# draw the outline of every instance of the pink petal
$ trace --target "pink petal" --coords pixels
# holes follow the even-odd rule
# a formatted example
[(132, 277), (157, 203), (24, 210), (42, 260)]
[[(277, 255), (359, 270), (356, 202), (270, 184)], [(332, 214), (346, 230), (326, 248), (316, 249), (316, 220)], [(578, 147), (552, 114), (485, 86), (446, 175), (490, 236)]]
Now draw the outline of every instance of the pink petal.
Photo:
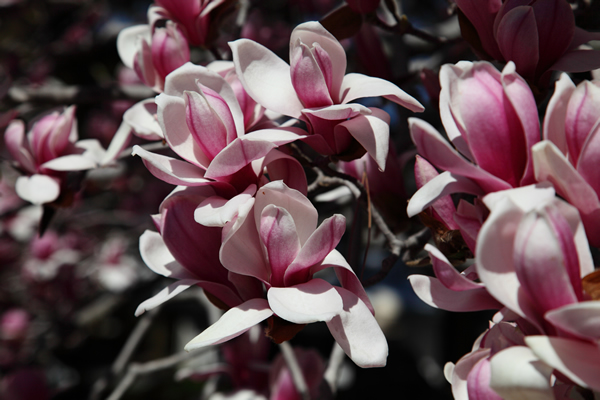
[(331, 80), (330, 91), (334, 104), (341, 103), (341, 92), (340, 90), (346, 69), (346, 54), (344, 49), (337, 39), (318, 22), (311, 21), (298, 25), (292, 32), (290, 39), (290, 59), (292, 59), (292, 53), (297, 45), (301, 43), (311, 46), (316, 42), (327, 54), (331, 62)]
[(135, 316), (140, 316), (145, 312), (153, 309), (174, 297), (181, 293), (190, 287), (195, 285), (200, 281), (193, 279), (184, 279), (173, 283), (168, 286), (162, 290), (157, 294), (141, 303), (137, 308), (135, 312)]
[(285, 285), (289, 286), (299, 282), (303, 282), (310, 278), (310, 270), (311, 266), (321, 263), (330, 252), (336, 247), (344, 233), (346, 226), (345, 218), (341, 215), (337, 214), (321, 222), (323, 223), (316, 229), (304, 244), (285, 272)]
[(482, 359), (474, 365), (467, 378), (467, 385), (469, 400), (503, 400), (495, 391), (490, 388), (491, 368), (489, 359)]
[(307, 180), (306, 175), (302, 166), (298, 160), (275, 149), (272, 149), (263, 160), (263, 164), (267, 170), (270, 180), (274, 181), (281, 180), (289, 187), (298, 191), (305, 195), (307, 192)]
[(600, 339), (600, 302), (596, 301), (585, 301), (568, 305), (556, 310), (552, 310), (546, 313), (545, 319), (561, 329), (576, 335), (581, 338), (593, 341)]
[(291, 264), (300, 250), (300, 244), (293, 218), (285, 209), (271, 205), (269, 205), (262, 210), (259, 230), (259, 234), (266, 251), (271, 273), (270, 278), (270, 284), (273, 286), (284, 286), (284, 275), (288, 266)]
[(538, 33), (534, 11), (532, 7), (528, 6), (519, 6), (512, 9), (504, 15), (497, 28), (496, 35), (497, 42), (504, 59), (515, 63), (519, 74), (526, 77), (532, 77), (536, 74), (536, 69), (540, 56)]
[(371, 108), (372, 115), (361, 115), (336, 125), (334, 129), (336, 136), (338, 131), (345, 130), (361, 144), (361, 145), (376, 162), (380, 170), (384, 171), (389, 148), (389, 125), (390, 117), (385, 111), (375, 108)]
[(428, 182), (415, 193), (411, 198), (407, 207), (407, 216), (413, 217), (435, 203), (439, 199), (454, 193), (465, 193), (479, 195), (483, 193), (480, 187), (475, 184), (472, 180), (459, 175), (455, 175), (446, 171)]
[(424, 302), (432, 307), (449, 311), (462, 312), (477, 311), (502, 308), (502, 304), (498, 302), (489, 294), (485, 288), (461, 291), (457, 291), (449, 289), (441, 283), (438, 279), (423, 275), (413, 274), (408, 277), (410, 283), (417, 296)]
[(184, 97), (186, 104), (186, 122), (195, 142), (211, 160), (228, 144), (229, 130), (234, 128), (226, 122), (232, 122), (231, 115), (229, 111), (223, 114), (214, 109), (206, 96), (202, 93), (186, 91)]
[[(276, 145), (272, 142), (262, 141), (247, 140), (243, 137), (236, 139), (216, 155), (207, 169), (205, 176), (209, 178), (218, 180), (234, 174), (252, 162), (266, 156)], [(254, 182), (246, 182), (249, 184)]]
[(568, 72), (585, 72), (600, 68), (600, 51), (596, 50), (585, 50), (574, 50), (570, 51), (565, 54), (548, 69)]
[(366, 76), (361, 74), (353, 73), (344, 76), (340, 94), (341, 98), (341, 103), (346, 104), (355, 99), (369, 97), (383, 97), (400, 105), (414, 112), (421, 112), (425, 109), (416, 99), (409, 95), (391, 82), (379, 78)]
[(209, 226), (222, 227), (236, 217), (240, 208), (251, 200), (256, 192), (256, 185), (252, 184), (242, 193), (228, 200), (220, 196), (212, 196), (201, 202), (194, 212), (194, 220), (204, 226)]
[(567, 154), (567, 146), (565, 128), (567, 113), (567, 109), (572, 94), (575, 89), (575, 86), (567, 74), (563, 73), (560, 78), (556, 83), (554, 92), (547, 106), (543, 124), (543, 139), (553, 142), (563, 154)]
[(270, 317), (273, 313), (269, 307), (267, 300), (258, 298), (249, 300), (242, 304), (227, 311), (219, 320), (193, 339), (185, 346), (185, 350), (189, 351), (211, 345), (223, 343), (246, 332), (255, 325)]
[(382, 367), (386, 365), (388, 351), (388, 347), (386, 339), (372, 313), (362, 300), (353, 293), (343, 288), (333, 287), (337, 290), (343, 301), (343, 309), (340, 314), (336, 316), (326, 323), (332, 335), (340, 346), (356, 365), (363, 368), (378, 367)]
[(156, 117), (157, 107), (153, 98), (140, 101), (126, 111), (123, 116), (123, 120), (134, 129), (136, 136), (149, 140), (159, 140), (163, 139), (163, 134)]
[(256, 197), (256, 201), (254, 209), (254, 218), (256, 226), (260, 226), (261, 213), (266, 206), (270, 204), (286, 209), (293, 218), (302, 247), (315, 230), (317, 226), (318, 216), (317, 211), (310, 201), (304, 195), (298, 191), (288, 187), (281, 181), (273, 181), (259, 188)]
[(141, 157), (147, 169), (156, 177), (164, 181), (175, 185), (192, 186), (198, 186), (207, 184), (214, 181), (204, 178), (204, 171), (200, 168), (187, 162), (147, 151), (139, 146), (134, 146), (132, 155), (137, 155)]
[(275, 314), (288, 321), (298, 324), (304, 324), (322, 321), (329, 321), (341, 312), (343, 306), (342, 299), (336, 288), (327, 282), (321, 279), (313, 279), (308, 282), (288, 287), (273, 287), (268, 290), (267, 295), (269, 305)]
[(535, 354), (540, 359), (551, 367), (556, 369), (577, 384), (585, 388), (590, 388), (597, 391), (600, 390), (600, 382), (597, 377), (600, 376), (600, 351), (598, 345), (564, 338), (541, 336), (529, 336), (525, 338), (527, 344)]
[(7, 149), (15, 161), (20, 164), (20, 166), (29, 172), (33, 174), (36, 170), (35, 162), (25, 135), (25, 125), (23, 121), (19, 120), (14, 120), (8, 126), (4, 134), (4, 138)]
[(305, 43), (300, 43), (295, 48), (290, 61), (291, 65), (291, 80), (297, 95), (305, 108), (321, 107), (333, 105), (324, 74), (309, 47)]
[(180, 157), (201, 168), (206, 169), (210, 163), (210, 159), (196, 142), (186, 123), (186, 103), (184, 99), (179, 97), (170, 96), (163, 93), (156, 98), (156, 103), (158, 106), (158, 120), (164, 135), (165, 139), (173, 151), (175, 151)]
[(297, 118), (304, 107), (298, 98), (292, 84), (289, 65), (265, 47), (248, 39), (241, 39), (229, 43), (232, 50), (233, 60), (236, 66), (236, 72), (246, 91), (253, 99), (266, 108), (284, 115)]
[(569, 158), (577, 165), (580, 155), (587, 140), (594, 133), (594, 128), (600, 120), (600, 116), (597, 111), (600, 104), (600, 87), (589, 81), (584, 81), (573, 90), (566, 111), (566, 117), (563, 124), (568, 148)]
[(441, 283), (449, 289), (455, 291), (476, 290), (484, 287), (482, 283), (477, 283), (469, 279), (464, 275), (460, 273), (454, 268), (443, 254), (436, 248), (430, 244), (426, 244), (424, 249), (429, 253), (435, 274)]
[(503, 350), (498, 353), (491, 358), (491, 374), (490, 387), (503, 398), (508, 399), (526, 398), (545, 399), (550, 400), (554, 399), (553, 392), (551, 385), (552, 368), (540, 361), (530, 349), (524, 346), (514, 346)]
[(455, 399), (459, 400), (469, 400), (468, 385), (468, 376), (473, 369), (480, 361), (489, 358), (490, 349), (480, 349), (467, 354), (458, 361), (452, 370), (450, 382), (452, 386), (452, 393)]
[(533, 2), (531, 7), (534, 9), (536, 22), (538, 27), (540, 56), (538, 71), (540, 74), (551, 67), (569, 48), (573, 39), (575, 30), (575, 20), (573, 12), (569, 4), (561, 0), (551, 0), (543, 3)]
[(507, 189), (511, 187), (508, 183), (494, 176), (488, 172), (470, 163), (454, 150), (438, 132), (430, 125), (424, 121), (412, 118), (409, 118), (409, 125), (413, 141), (417, 147), (419, 154), (439, 168), (472, 179), (486, 192), (490, 192)]
[(168, 249), (161, 235), (157, 232), (147, 230), (140, 236), (139, 243), (139, 248), (142, 259), (147, 266), (154, 272), (162, 276), (180, 279), (194, 279), (193, 275), (188, 272), (185, 268), (178, 263)]
[(137, 41), (139, 37), (145, 38), (147, 42), (151, 42), (151, 30), (149, 25), (138, 25), (130, 27), (121, 30), (117, 38), (117, 50), (122, 62), (129, 68), (134, 68), (134, 59), (138, 50)]
[(484, 50), (494, 59), (501, 59), (501, 55), (498, 49), (492, 28), (494, 24), (494, 20), (502, 4), (502, 0), (495, 0), (487, 1), (483, 4), (478, 0), (457, 0), (456, 4), (468, 19), (474, 26), (481, 41)]

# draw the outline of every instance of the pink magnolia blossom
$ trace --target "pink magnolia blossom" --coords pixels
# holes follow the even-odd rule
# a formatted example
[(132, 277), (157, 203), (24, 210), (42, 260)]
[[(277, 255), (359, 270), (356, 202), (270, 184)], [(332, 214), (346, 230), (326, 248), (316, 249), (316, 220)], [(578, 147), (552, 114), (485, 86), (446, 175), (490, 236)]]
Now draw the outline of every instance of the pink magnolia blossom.
[(262, 185), (268, 181), (264, 173), (266, 168), (270, 180), (282, 179), (292, 187), (306, 193), (306, 177), (300, 163), (292, 157), (278, 150), (278, 146), (303, 138), (304, 131), (298, 128), (267, 128), (246, 133), (246, 121), (257, 122), (255, 118), (246, 119), (238, 101), (239, 87), (237, 93), (220, 74), (207, 68), (187, 63), (168, 76), (165, 87), (165, 92), (157, 97), (158, 120), (168, 145), (182, 160), (149, 152), (138, 146), (134, 146), (134, 154), (139, 155), (150, 172), (160, 179), (175, 185), (194, 186), (214, 185), (220, 187), (230, 198)]
[(212, 301), (223, 308), (235, 307), (247, 300), (262, 294), (262, 288), (257, 280), (231, 272), (224, 268), (219, 259), (219, 249), (221, 245), (221, 228), (204, 226), (194, 222), (194, 210), (204, 199), (217, 194), (216, 189), (209, 186), (197, 187), (177, 188), (161, 203), (160, 214), (153, 217), (158, 232), (146, 230), (140, 238), (140, 253), (147, 266), (155, 273), (178, 280), (137, 307), (136, 315), (140, 315), (144, 312), (153, 308), (172, 298), (192, 286), (202, 287)]
[[(325, 362), (317, 351), (313, 349), (294, 348), (294, 354), (297, 360), (302, 374), (305, 380), (310, 398), (315, 399), (321, 398), (323, 391), (323, 387), (329, 389), (324, 378), (326, 366)], [(270, 383), (270, 400), (301, 400), (302, 398), (295, 385), (289, 368), (282, 354), (279, 354), (272, 364), (269, 377)]]
[(97, 140), (89, 139), (78, 141), (77, 123), (75, 117), (75, 107), (71, 106), (62, 113), (54, 112), (43, 117), (33, 124), (32, 129), (25, 135), (25, 123), (20, 120), (13, 120), (6, 129), (4, 136), (6, 146), (17, 166), (25, 175), (20, 177), (16, 180), (15, 187), (17, 194), (23, 199), (35, 204), (49, 203), (57, 199), (60, 193), (61, 185), (67, 171), (80, 171), (95, 168), (100, 165), (104, 158), (105, 152)]
[(214, 14), (218, 11), (220, 6), (226, 5), (231, 0), (155, 0), (155, 6), (151, 6), (148, 12), (149, 21), (153, 27), (158, 20), (165, 19), (175, 21), (180, 25), (187, 39), (192, 45), (201, 46), (206, 45), (208, 40), (210, 40), (211, 22), (213, 22)]
[(240, 39), (230, 43), (237, 74), (248, 94), (267, 109), (293, 118), (299, 118), (307, 123), (311, 135), (304, 140), (319, 153), (353, 159), (362, 156), (361, 145), (382, 170), (385, 166), (389, 140), (389, 116), (382, 110), (350, 102), (358, 98), (382, 96), (418, 113), (423, 110), (422, 105), (395, 85), (387, 81), (359, 74), (345, 74), (346, 68), (345, 51), (337, 39), (318, 22), (308, 22), (297, 26), (293, 31), (290, 40), (290, 66), (264, 46), (247, 39)]
[[(590, 33), (576, 27), (575, 20), (570, 4), (565, 0), (505, 0), (456, 0), (457, 5), (468, 21), (476, 30), (477, 36), (467, 35), (466, 39), (470, 42), (481, 57), (514, 62), (518, 73), (535, 84), (541, 81), (544, 86), (550, 77), (550, 72), (554, 70), (569, 72), (584, 72), (600, 67), (600, 51), (578, 49), (579, 46), (592, 40), (597, 40), (597, 34)], [(463, 36), (469, 31), (463, 28)]]
[(440, 98), (440, 114), (447, 134), (454, 148), (428, 123), (415, 119), (409, 119), (411, 135), (420, 155), (444, 172), (424, 185), (411, 199), (407, 210), (409, 216), (414, 216), (441, 197), (453, 193), (460, 192), (478, 195), (534, 183), (531, 147), (538, 142), (540, 134), (537, 107), (532, 93), (527, 84), (515, 71), (514, 63), (508, 63), (501, 73), (486, 61), (473, 63), (463, 61), (453, 65), (443, 65), (440, 74), (441, 89)]
[(593, 246), (600, 247), (600, 188), (597, 163), (599, 158), (598, 147), (600, 136), (600, 81), (584, 81), (576, 87), (567, 75), (563, 74), (556, 84), (556, 89), (548, 105), (543, 126), (543, 136), (545, 140), (532, 147), (536, 178), (540, 181), (551, 181), (558, 193), (579, 210), (590, 242)]
[[(385, 338), (373, 316), (370, 303), (358, 279), (343, 257), (335, 248), (345, 229), (345, 218), (338, 214), (327, 219), (317, 228), (317, 211), (307, 198), (299, 192), (289, 188), (279, 180), (260, 187), (255, 199), (251, 198), (231, 222), (224, 227), (219, 259), (229, 271), (254, 278), (262, 282), (266, 289), (266, 295), (250, 299), (225, 313), (221, 319), (192, 340), (185, 348), (189, 350), (224, 342), (243, 333), (255, 325), (274, 315), (293, 324), (304, 324), (321, 321), (326, 322), (331, 333), (350, 358), (361, 367), (385, 366), (388, 350)], [(313, 277), (316, 272), (333, 266), (342, 286), (334, 286), (322, 279)]]
[(122, 30), (117, 39), (117, 49), (123, 63), (134, 70), (142, 82), (157, 92), (162, 92), (164, 85), (165, 77), (171, 72), (190, 60), (189, 47), (187, 41), (176, 24), (168, 20), (164, 28), (154, 28), (149, 25), (137, 25)]

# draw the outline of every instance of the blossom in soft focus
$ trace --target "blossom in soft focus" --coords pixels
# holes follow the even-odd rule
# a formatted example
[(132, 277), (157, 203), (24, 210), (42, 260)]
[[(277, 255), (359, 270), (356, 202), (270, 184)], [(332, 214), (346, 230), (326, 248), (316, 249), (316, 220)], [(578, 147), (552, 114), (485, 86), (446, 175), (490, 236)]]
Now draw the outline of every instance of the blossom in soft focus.
[(503, 61), (513, 61), (519, 74), (534, 84), (541, 82), (545, 86), (553, 70), (569, 72), (584, 72), (600, 67), (600, 52), (596, 50), (584, 50), (577, 47), (592, 40), (598, 40), (597, 34), (587, 32), (575, 26), (575, 20), (570, 4), (565, 0), (531, 0), (527, 1), (513, 0), (506, 1), (496, 0), (455, 0), (456, 4), (465, 18), (461, 21), (461, 29), (465, 38), (482, 58)]
[(310, 135), (303, 140), (320, 153), (326, 155), (335, 155), (345, 160), (351, 160), (362, 156), (365, 150), (377, 163), (380, 169), (384, 169), (388, 152), (389, 134), (389, 116), (382, 110), (350, 102), (358, 98), (383, 96), (415, 112), (423, 111), (422, 105), (391, 82), (355, 73), (345, 75), (346, 67), (346, 54), (340, 42), (318, 22), (307, 22), (297, 26), (293, 31), (290, 40), (290, 66), (264, 46), (247, 39), (240, 39), (230, 43), (237, 74), (248, 94), (267, 109), (294, 118), (299, 118), (307, 123)]
[(508, 63), (501, 74), (490, 63), (461, 61), (455, 65), (445, 64), (440, 71), (441, 90), (440, 95), (440, 114), (447, 134), (454, 147), (450, 146), (442, 135), (427, 122), (413, 118), (409, 119), (411, 135), (420, 155), (435, 166), (445, 171), (427, 183), (412, 197), (408, 207), (408, 216), (414, 216), (437, 200), (441, 196), (459, 192), (479, 195), (534, 183), (533, 164), (531, 157), (531, 146), (538, 142), (540, 134), (537, 107), (532, 93), (527, 84), (515, 71), (514, 63)]
[[(313, 349), (293, 348), (294, 354), (299, 364), (300, 370), (305, 380), (310, 398), (317, 399), (327, 395), (329, 387), (324, 379), (326, 364), (318, 352)], [(289, 368), (282, 354), (279, 354), (272, 364), (269, 376), (270, 386), (270, 400), (301, 400), (302, 398), (295, 385)]]
[(262, 295), (262, 288), (257, 280), (231, 272), (224, 268), (219, 259), (219, 249), (221, 245), (221, 228), (204, 226), (194, 222), (194, 209), (208, 197), (216, 195), (216, 190), (209, 186), (198, 187), (178, 188), (163, 201), (160, 207), (160, 214), (153, 217), (158, 232), (146, 230), (140, 238), (140, 253), (147, 266), (155, 273), (178, 280), (153, 297), (140, 304), (136, 311), (136, 316), (154, 308), (192, 286), (202, 287), (211, 301), (224, 309), (237, 306), (250, 298)]
[(4, 376), (0, 382), (0, 398), (7, 400), (46, 400), (51, 398), (51, 393), (44, 370), (38, 367), (21, 367)]
[(556, 84), (556, 89), (548, 105), (543, 126), (543, 141), (532, 148), (536, 180), (552, 182), (558, 194), (578, 209), (586, 229), (588, 239), (593, 246), (600, 247), (600, 177), (597, 163), (599, 159), (598, 146), (600, 138), (600, 81), (583, 81), (576, 87), (567, 75), (563, 74)]
[[(223, 238), (220, 250), (220, 259), (224, 267), (234, 273), (254, 278), (262, 282), (266, 289), (266, 296), (253, 298), (226, 312), (221, 319), (188, 343), (185, 349), (189, 350), (224, 342), (245, 332), (255, 325), (271, 317), (271, 335), (277, 342), (289, 339), (276, 331), (277, 319), (300, 325), (321, 321), (326, 322), (331, 333), (350, 358), (361, 367), (385, 366), (388, 351), (386, 339), (374, 318), (369, 300), (360, 282), (344, 258), (335, 249), (345, 230), (345, 218), (339, 214), (329, 217), (317, 228), (317, 211), (307, 198), (299, 192), (289, 188), (279, 180), (262, 186), (258, 192), (223, 230)], [(333, 267), (343, 287), (334, 286), (322, 279), (313, 276), (317, 271)]]
[(26, 334), (30, 324), (30, 315), (26, 310), (18, 308), (13, 308), (4, 312), (0, 318), (0, 340), (22, 340)]
[(18, 195), (23, 199), (35, 204), (42, 204), (51, 202), (57, 199), (61, 190), (61, 184), (66, 172), (71, 171), (80, 171), (95, 168), (102, 162), (105, 152), (97, 140), (93, 139), (78, 140), (77, 122), (75, 118), (75, 107), (71, 106), (61, 113), (55, 112), (45, 116), (35, 122), (29, 132), (25, 135), (25, 123), (20, 120), (13, 120), (6, 129), (4, 136), (5, 144), (17, 167), (24, 175), (16, 179), (15, 189)]
[(151, 25), (137, 25), (122, 30), (117, 39), (117, 49), (122, 62), (128, 67), (133, 69), (142, 82), (157, 92), (162, 92), (166, 75), (190, 60), (189, 45), (176, 24), (171, 21), (167, 21), (166, 26), (152, 29)]

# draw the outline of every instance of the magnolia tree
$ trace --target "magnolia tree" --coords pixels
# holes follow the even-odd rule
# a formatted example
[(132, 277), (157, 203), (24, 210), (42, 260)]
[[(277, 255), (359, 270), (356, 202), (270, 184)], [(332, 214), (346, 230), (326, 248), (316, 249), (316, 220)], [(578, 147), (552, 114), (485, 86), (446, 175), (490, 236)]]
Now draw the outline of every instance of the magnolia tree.
[[(471, 399), (600, 399), (600, 276), (594, 260), (600, 241), (600, 105), (600, 59), (600, 11), (597, 2), (557, 0), (439, 0), (430, 7), (414, 1), (291, 1), (279, 4), (229, 0), (156, 0), (126, 26), (112, 15), (121, 5), (103, 2), (64, 5), (14, 0), (0, 3), (0, 9), (50, 32), (57, 17), (70, 18), (51, 45), (27, 49), (28, 37), (10, 30), (16, 49), (6, 48), (5, 77), (0, 87), (4, 152), (0, 190), (0, 257), (4, 284), (0, 292), (0, 397), (9, 399), (90, 398), (126, 399), (135, 392), (161, 397), (226, 399), (303, 399), (354, 398), (352, 388), (368, 387), (361, 397), (380, 397), (392, 390), (409, 397)], [(450, 343), (455, 352), (434, 351), (457, 327), (440, 328), (441, 315), (432, 308), (458, 313), (480, 311), (459, 334), (473, 344)], [(64, 75), (61, 68), (71, 71), (103, 40), (111, 57), (94, 58), (87, 81)], [(170, 370), (173, 381), (154, 379), (161, 370)], [(99, 343), (108, 349), (104, 357), (96, 355)], [(393, 277), (408, 276), (409, 287)], [(50, 16), (37, 15), (46, 6)]]

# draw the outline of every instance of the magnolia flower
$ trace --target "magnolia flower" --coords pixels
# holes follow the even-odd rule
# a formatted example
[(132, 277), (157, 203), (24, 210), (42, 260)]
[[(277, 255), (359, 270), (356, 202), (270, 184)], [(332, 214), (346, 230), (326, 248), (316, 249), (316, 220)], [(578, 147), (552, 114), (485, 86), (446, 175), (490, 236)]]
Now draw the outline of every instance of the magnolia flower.
[(382, 96), (418, 113), (424, 109), (419, 102), (388, 81), (359, 74), (345, 74), (346, 60), (344, 49), (335, 37), (318, 22), (308, 22), (298, 26), (293, 30), (290, 40), (290, 66), (264, 46), (247, 39), (240, 39), (230, 43), (237, 74), (248, 94), (265, 108), (293, 118), (299, 118), (307, 123), (311, 135), (304, 140), (317, 151), (326, 155), (336, 155), (345, 159), (354, 159), (362, 156), (361, 145), (383, 170), (388, 152), (389, 132), (389, 116), (382, 110), (350, 102), (358, 98)]
[(35, 204), (42, 204), (51, 202), (57, 199), (61, 190), (61, 185), (67, 171), (80, 171), (95, 168), (103, 162), (105, 153), (98, 141), (94, 139), (89, 139), (78, 141), (77, 124), (75, 117), (75, 107), (71, 106), (62, 113), (54, 112), (43, 117), (34, 123), (30, 131), (25, 136), (25, 123), (20, 120), (13, 120), (6, 129), (4, 136), (6, 146), (17, 166), (27, 176), (22, 176), (16, 179), (15, 189), (18, 195), (23, 199)]
[(600, 136), (600, 81), (584, 81), (576, 87), (567, 75), (563, 74), (556, 84), (556, 89), (548, 105), (543, 126), (543, 140), (532, 148), (536, 179), (552, 182), (558, 193), (578, 209), (586, 229), (589, 241), (593, 246), (600, 247), (600, 188), (597, 163), (599, 155), (596, 147)]
[(225, 7), (232, 0), (155, 0), (155, 5), (151, 6), (148, 11), (148, 18), (151, 25), (154, 26), (158, 20), (165, 19), (175, 21), (180, 25), (187, 39), (192, 45), (199, 46), (207, 45), (207, 41), (212, 40), (211, 31), (217, 28), (210, 24), (221, 8)]
[[(224, 227), (219, 259), (229, 271), (254, 278), (262, 282), (266, 289), (266, 295), (250, 299), (226, 312), (218, 321), (187, 344), (186, 349), (190, 350), (224, 342), (243, 333), (255, 325), (273, 316), (293, 324), (304, 324), (321, 321), (326, 322), (331, 333), (350, 358), (361, 367), (385, 366), (388, 350), (385, 338), (373, 316), (370, 303), (359, 280), (345, 260), (335, 248), (345, 230), (345, 218), (339, 214), (327, 219), (317, 228), (317, 211), (307, 198), (297, 191), (289, 188), (279, 180), (261, 187), (255, 198), (251, 198), (232, 221)], [(343, 287), (334, 286), (322, 279), (313, 277), (316, 272), (333, 266)]]
[(302, 130), (295, 128), (264, 129), (245, 134), (244, 116), (234, 90), (221, 75), (204, 67), (187, 63), (169, 75), (165, 85), (165, 92), (157, 97), (158, 118), (165, 140), (172, 150), (186, 161), (149, 152), (138, 146), (134, 146), (134, 154), (141, 156), (146, 166), (153, 175), (171, 184), (189, 186), (215, 185), (232, 188), (240, 193), (250, 186), (266, 182), (263, 172), (266, 166), (270, 179), (283, 179), (295, 188), (306, 192), (306, 178), (300, 164), (294, 158), (276, 150), (277, 146), (302, 138)]
[[(517, 73), (536, 84), (541, 81), (545, 87), (551, 71), (556, 70), (568, 72), (583, 72), (600, 67), (600, 51), (578, 49), (579, 45), (598, 39), (598, 35), (584, 31), (575, 26), (575, 19), (569, 3), (565, 0), (530, 0), (526, 1), (512, 0), (508, 1), (496, 0), (456, 0), (456, 4), (466, 18), (461, 21), (462, 34), (482, 58), (515, 62)], [(476, 35), (470, 33), (474, 28)]]
[(164, 28), (154, 28), (149, 25), (138, 25), (123, 29), (119, 34), (117, 40), (117, 49), (122, 62), (128, 67), (133, 69), (143, 83), (152, 88), (157, 92), (162, 92), (164, 85), (165, 77), (171, 72), (190, 60), (190, 56), (188, 43), (176, 24), (168, 20)]
[(157, 294), (139, 305), (136, 311), (136, 316), (156, 307), (192, 286), (202, 287), (211, 301), (225, 309), (237, 306), (249, 298), (253, 298), (262, 294), (262, 289), (259, 282), (248, 277), (231, 272), (224, 268), (219, 259), (219, 250), (221, 243), (221, 228), (203, 226), (193, 221), (195, 208), (205, 199), (218, 193), (212, 186), (177, 188), (161, 203), (160, 214), (153, 217), (158, 232), (146, 230), (140, 238), (140, 251), (143, 261), (155, 273), (178, 280)]
[(428, 123), (415, 119), (409, 119), (411, 135), (420, 155), (445, 172), (425, 184), (413, 197), (408, 206), (408, 215), (413, 216), (429, 206), (442, 196), (457, 192), (463, 192), (478, 195), (525, 185), (533, 183), (533, 165), (531, 157), (531, 146), (539, 141), (539, 126), (537, 108), (533, 95), (526, 82), (517, 74), (513, 63), (508, 63), (501, 73), (487, 62), (463, 62), (452, 65), (443, 65), (440, 74), (441, 89), (440, 98), (440, 114), (447, 134), (457, 151)]

